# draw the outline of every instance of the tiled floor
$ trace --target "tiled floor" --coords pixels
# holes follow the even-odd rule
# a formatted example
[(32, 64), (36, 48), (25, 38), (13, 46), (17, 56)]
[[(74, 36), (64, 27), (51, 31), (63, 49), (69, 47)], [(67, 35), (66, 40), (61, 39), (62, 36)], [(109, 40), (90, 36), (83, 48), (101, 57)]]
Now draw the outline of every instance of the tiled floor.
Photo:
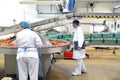
[[(120, 80), (120, 51), (116, 51), (117, 53), (117, 55), (113, 55), (112, 52), (112, 50), (102, 50), (104, 51), (98, 50), (99, 51), (91, 50), (87, 50), (87, 52), (90, 56), (90, 58), (84, 60), (88, 71), (86, 72), (88, 73), (85, 73), (79, 76), (72, 76), (71, 74), (74, 70), (76, 63), (76, 61), (75, 60), (61, 59), (57, 59), (57, 60), (53, 65), (51, 69), (48, 73), (46, 77), (46, 80)], [(0, 55), (0, 71), (3, 70), (4, 65), (3, 64), (3, 55)]]
[(58, 60), (53, 66), (51, 70), (50, 72), (49, 70), (46, 80), (120, 80), (120, 59), (88, 59), (84, 61), (86, 62), (85, 63), (88, 71), (86, 72), (88, 73), (85, 73), (79, 76), (75, 76), (77, 77), (71, 75), (72, 72), (74, 71), (75, 65), (76, 62), (72, 60)]
[(93, 51), (87, 51), (88, 54), (90, 54), (90, 59), (86, 59), (84, 60), (88, 71), (86, 72), (88, 73), (85, 73), (79, 76), (72, 76), (71, 74), (74, 70), (76, 61), (72, 60), (65, 60), (61, 59), (57, 60), (57, 62), (55, 64), (54, 63), (52, 68), (50, 72), (49, 70), (47, 77), (46, 78), (46, 80), (120, 80), (120, 51), (116, 51), (118, 54), (116, 56), (112, 54), (112, 51), (111, 50), (99, 51), (101, 50), (95, 51), (91, 50)]

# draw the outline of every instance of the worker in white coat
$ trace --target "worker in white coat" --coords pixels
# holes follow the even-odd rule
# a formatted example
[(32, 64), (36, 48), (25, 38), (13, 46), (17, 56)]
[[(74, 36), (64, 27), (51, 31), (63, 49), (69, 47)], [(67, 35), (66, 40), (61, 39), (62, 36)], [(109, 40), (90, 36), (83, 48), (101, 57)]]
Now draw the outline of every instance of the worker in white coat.
[(38, 80), (39, 63), (39, 58), (38, 54), (37, 47), (40, 47), (42, 44), (40, 37), (34, 32), (30, 29), (31, 27), (29, 23), (25, 21), (23, 21), (19, 23), (18, 27), (20, 30), (21, 31), (16, 34), (16, 41), (18, 49), (17, 54), (17, 58), (18, 70), (19, 80), (27, 80), (28, 78), (28, 74), (30, 78), (30, 80)]
[(73, 28), (75, 29), (73, 39), (74, 48), (73, 51), (73, 60), (74, 58), (77, 62), (77, 64), (75, 70), (72, 74), (74, 76), (81, 75), (82, 72), (86, 72), (87, 71), (84, 63), (82, 59), (85, 58), (85, 44), (84, 37), (84, 33), (80, 26), (80, 22), (78, 20), (74, 20), (73, 23)]

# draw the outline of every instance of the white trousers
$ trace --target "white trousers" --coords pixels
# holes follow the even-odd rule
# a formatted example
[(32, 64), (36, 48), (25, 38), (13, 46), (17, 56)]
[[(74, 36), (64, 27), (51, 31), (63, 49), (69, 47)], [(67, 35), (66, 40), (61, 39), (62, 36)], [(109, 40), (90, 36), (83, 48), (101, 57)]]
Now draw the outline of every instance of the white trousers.
[(86, 72), (87, 71), (84, 63), (82, 59), (78, 59), (77, 61), (76, 70), (75, 68), (75, 73), (80, 74), (82, 73), (80, 72)]
[(38, 72), (39, 64), (39, 60), (36, 58), (26, 57), (22, 57), (24, 58), (20, 58), (18, 61), (18, 68), (19, 76), (19, 80), (28, 80), (28, 74), (30, 76), (30, 80), (38, 80)]

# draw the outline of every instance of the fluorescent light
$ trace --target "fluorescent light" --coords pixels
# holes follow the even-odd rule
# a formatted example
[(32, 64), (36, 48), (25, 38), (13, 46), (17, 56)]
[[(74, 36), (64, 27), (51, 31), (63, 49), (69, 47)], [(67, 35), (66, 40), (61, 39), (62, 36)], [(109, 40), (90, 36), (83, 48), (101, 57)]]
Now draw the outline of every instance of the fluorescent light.
[(55, 4), (55, 5), (58, 4), (63, 4), (63, 1), (59, 0), (61, 1), (20, 1), (20, 4), (37, 4), (44, 5)]
[(118, 5), (113, 8), (120, 8), (120, 5)]

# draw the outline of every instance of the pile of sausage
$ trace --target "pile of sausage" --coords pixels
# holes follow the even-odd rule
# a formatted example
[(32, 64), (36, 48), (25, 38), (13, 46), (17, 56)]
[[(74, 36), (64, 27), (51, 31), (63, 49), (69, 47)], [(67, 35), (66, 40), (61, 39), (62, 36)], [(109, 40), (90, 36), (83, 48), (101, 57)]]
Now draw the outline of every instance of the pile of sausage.
[(12, 38), (13, 39), (16, 37), (11, 37), (5, 40), (0, 41), (0, 46), (16, 46), (16, 43), (12, 42)]
[(52, 45), (55, 45), (56, 47), (60, 47), (68, 45), (68, 43), (64, 42), (66, 41), (61, 40), (49, 39)]
[[(16, 46), (16, 43), (12, 42), (12, 38), (13, 39), (16, 37), (11, 37), (5, 40), (0, 41), (0, 46)], [(50, 39), (48, 40), (52, 43), (50, 44), (57, 46), (55, 47), (60, 47), (68, 45), (65, 41), (52, 39)]]

